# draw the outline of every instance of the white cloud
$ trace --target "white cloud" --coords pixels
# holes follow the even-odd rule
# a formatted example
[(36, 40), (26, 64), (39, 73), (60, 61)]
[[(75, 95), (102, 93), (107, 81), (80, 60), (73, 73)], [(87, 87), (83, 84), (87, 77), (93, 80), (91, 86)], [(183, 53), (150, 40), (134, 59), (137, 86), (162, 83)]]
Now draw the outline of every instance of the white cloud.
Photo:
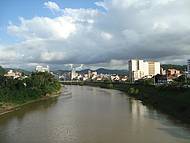
[(105, 32), (101, 32), (101, 35), (103, 39), (107, 40), (111, 40), (113, 36), (112, 35), (112, 34)]
[(106, 0), (95, 3), (99, 6), (104, 7), (106, 11), (100, 11), (96, 9), (75, 9), (67, 8), (63, 9), (59, 8), (52, 8), (61, 11), (55, 18), (43, 17), (35, 17), (30, 19), (20, 18), (20, 24), (15, 25), (13, 21), (7, 28), (9, 33), (22, 39), (22, 42), (7, 47), (5, 51), (11, 48), (15, 52), (17, 53), (16, 61), (21, 63), (23, 62), (18, 55), (24, 55), (24, 62), (28, 63), (45, 63), (55, 65), (69, 64), (71, 63), (81, 65), (79, 64), (106, 66), (119, 68), (119, 66), (126, 65), (126, 61), (130, 58), (135, 58), (156, 59), (163, 62), (168, 61), (174, 62), (175, 61), (170, 59), (178, 57), (178, 63), (184, 61), (185, 64), (185, 59), (190, 53), (189, 39), (190, 37), (190, 18), (189, 14), (190, 10), (189, 4), (189, 0), (178, 1), (176, 0)]
[(74, 21), (72, 18), (72, 17), (63, 16), (61, 17), (57, 17), (53, 19), (46, 17), (35, 17), (31, 19), (26, 20), (28, 19), (21, 18), (20, 21), (21, 21), (20, 25), (12, 25), (14, 24), (9, 25), (7, 29), (10, 34), (17, 36), (24, 39), (43, 39), (62, 38), (67, 39), (71, 34), (75, 32), (76, 28)]
[(163, 22), (155, 22), (153, 28), (154, 30), (163, 31), (167, 30), (169, 27), (169, 25), (167, 23)]
[(105, 2), (101, 1), (97, 1), (99, 2), (95, 2), (95, 6), (96, 5), (105, 9), (106, 10), (108, 10), (108, 7), (107, 7)]
[(59, 6), (54, 2), (49, 1), (44, 3), (45, 7), (53, 11), (60, 11), (61, 10)]

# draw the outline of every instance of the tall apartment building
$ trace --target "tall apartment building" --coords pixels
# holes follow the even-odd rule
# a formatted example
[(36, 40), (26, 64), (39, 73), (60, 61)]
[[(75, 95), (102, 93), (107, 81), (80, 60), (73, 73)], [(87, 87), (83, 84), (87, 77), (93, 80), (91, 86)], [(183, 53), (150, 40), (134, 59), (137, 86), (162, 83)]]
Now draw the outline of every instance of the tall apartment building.
[(147, 77), (152, 76), (159, 74), (160, 74), (160, 64), (159, 62), (149, 61), (137, 60), (131, 59), (133, 60), (129, 60), (129, 78), (131, 82), (133, 82), (140, 79)]
[(149, 74), (149, 76), (153, 76), (159, 74), (160, 74), (160, 62), (150, 61), (148, 61), (148, 66), (149, 70), (148, 68)]
[(71, 72), (71, 80), (75, 79), (78, 75), (79, 74), (75, 71), (74, 67)]
[(38, 72), (50, 72), (50, 69), (48, 65), (46, 67), (40, 66), (42, 65), (37, 65), (35, 69), (37, 73)]
[(190, 79), (190, 58), (187, 62), (187, 68), (188, 76)]

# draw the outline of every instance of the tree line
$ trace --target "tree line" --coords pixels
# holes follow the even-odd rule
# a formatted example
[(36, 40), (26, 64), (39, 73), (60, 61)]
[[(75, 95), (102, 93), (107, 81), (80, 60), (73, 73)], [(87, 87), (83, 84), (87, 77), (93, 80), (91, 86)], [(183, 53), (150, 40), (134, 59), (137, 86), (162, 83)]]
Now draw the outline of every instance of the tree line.
[(51, 94), (60, 90), (61, 86), (59, 82), (54, 78), (54, 76), (46, 72), (44, 73), (38, 72), (40, 73), (32, 73), (29, 77), (22, 79), (14, 79), (10, 77), (7, 77), (0, 75), (0, 100), (1, 104), (6, 103), (23, 103), (29, 100), (31, 100), (39, 98), (48, 95), (46, 94)]

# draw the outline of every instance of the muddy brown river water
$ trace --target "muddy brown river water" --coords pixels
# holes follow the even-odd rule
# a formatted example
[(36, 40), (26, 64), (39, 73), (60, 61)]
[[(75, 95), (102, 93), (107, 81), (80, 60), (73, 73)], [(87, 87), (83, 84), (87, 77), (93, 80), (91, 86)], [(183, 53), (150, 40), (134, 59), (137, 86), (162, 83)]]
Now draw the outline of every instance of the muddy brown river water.
[(52, 99), (47, 101), (43, 101), (28, 105), (22, 109), (5, 115), (0, 118), (0, 143), (190, 143), (190, 129), (184, 125), (180, 124), (155, 110), (143, 105), (140, 101), (135, 100), (127, 96), (123, 93), (119, 91), (85, 86), (66, 86), (61, 96), (56, 99)]

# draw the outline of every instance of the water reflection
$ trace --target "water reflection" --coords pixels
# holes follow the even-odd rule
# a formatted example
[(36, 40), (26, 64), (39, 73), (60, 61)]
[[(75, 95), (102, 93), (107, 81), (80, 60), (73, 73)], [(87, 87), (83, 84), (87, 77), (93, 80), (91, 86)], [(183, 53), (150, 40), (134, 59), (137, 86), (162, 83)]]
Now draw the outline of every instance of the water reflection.
[(92, 87), (80, 86), (67, 86), (63, 93), (68, 96), (62, 96), (57, 99), (45, 101), (29, 105), (23, 109), (9, 114), (2, 118), (0, 118), (0, 143), (11, 143), (15, 142), (22, 143), (63, 143), (61, 142), (70, 143), (108, 143), (124, 142), (135, 143), (139, 142), (144, 143), (160, 143), (160, 139), (165, 143), (190, 143), (190, 132), (182, 127), (174, 124), (163, 115), (148, 107), (144, 106), (141, 102), (128, 97), (123, 93), (115, 90), (111, 90)]
[[(133, 122), (133, 124), (138, 124), (145, 125), (147, 120), (148, 119), (152, 119), (152, 121), (153, 123), (159, 121), (160, 124), (164, 125), (164, 127), (160, 128), (159, 127), (156, 129), (161, 130), (177, 138), (187, 139), (190, 140), (190, 134), (189, 136), (190, 129), (187, 125), (186, 127), (186, 129), (184, 124), (181, 124), (177, 121), (173, 119), (168, 117), (168, 116), (161, 113), (157, 111), (151, 107), (146, 107), (148, 106), (143, 105), (141, 101), (133, 99), (134, 98), (128, 98), (129, 104), (129, 108), (132, 116)], [(176, 124), (176, 126), (173, 125)]]

